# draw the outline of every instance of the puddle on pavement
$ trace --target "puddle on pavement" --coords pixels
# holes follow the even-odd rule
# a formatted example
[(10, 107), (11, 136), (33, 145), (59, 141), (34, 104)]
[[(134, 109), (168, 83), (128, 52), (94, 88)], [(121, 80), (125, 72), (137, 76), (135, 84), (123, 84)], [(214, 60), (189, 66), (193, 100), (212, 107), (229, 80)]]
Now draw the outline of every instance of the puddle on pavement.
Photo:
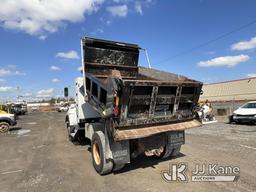
[(17, 131), (17, 135), (19, 136), (23, 136), (24, 135), (25, 136), (26, 134), (26, 137), (28, 133), (32, 131), (29, 129), (21, 129)]
[(11, 128), (9, 131), (9, 132), (1, 134), (2, 135), (11, 135), (19, 137), (30, 136), (30, 134), (31, 130), (29, 129), (18, 127), (13, 127), (15, 128)]
[(36, 125), (38, 123), (36, 122), (29, 122), (26, 124), (31, 125)]

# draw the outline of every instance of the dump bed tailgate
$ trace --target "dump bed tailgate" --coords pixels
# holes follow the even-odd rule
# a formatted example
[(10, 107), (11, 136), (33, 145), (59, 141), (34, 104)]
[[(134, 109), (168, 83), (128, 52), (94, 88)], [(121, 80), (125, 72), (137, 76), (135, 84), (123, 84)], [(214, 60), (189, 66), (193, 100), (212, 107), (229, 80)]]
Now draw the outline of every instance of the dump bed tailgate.
[[(120, 120), (117, 126), (120, 129), (127, 129), (136, 127), (170, 123), (193, 120), (195, 117), (194, 108), (197, 103), (201, 90), (202, 83), (198, 82), (190, 81), (187, 79), (172, 81), (165, 81), (156, 79), (152, 79), (144, 80), (139, 79), (135, 80), (123, 80), (122, 95), (120, 103), (121, 107), (120, 108), (121, 112), (120, 116)], [(155, 69), (147, 69), (152, 72)]]

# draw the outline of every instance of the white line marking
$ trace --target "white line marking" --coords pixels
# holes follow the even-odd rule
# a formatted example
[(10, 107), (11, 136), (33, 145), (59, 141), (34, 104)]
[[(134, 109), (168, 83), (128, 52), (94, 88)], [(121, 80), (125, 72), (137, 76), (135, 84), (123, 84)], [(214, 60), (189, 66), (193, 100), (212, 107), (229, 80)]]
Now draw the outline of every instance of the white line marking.
[(256, 150), (256, 148), (250, 146), (244, 145), (239, 145), (246, 148), (247, 148)]
[(2, 172), (1, 175), (3, 175), (13, 173), (22, 172), (24, 170), (18, 170), (14, 171)]

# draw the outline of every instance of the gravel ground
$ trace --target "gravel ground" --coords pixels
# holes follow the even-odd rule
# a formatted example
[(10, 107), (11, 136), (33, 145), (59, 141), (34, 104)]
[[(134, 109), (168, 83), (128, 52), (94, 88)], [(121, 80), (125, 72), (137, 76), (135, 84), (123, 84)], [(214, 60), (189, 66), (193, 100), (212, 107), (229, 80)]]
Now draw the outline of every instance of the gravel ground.
[[(224, 123), (218, 123), (206, 125), (200, 128), (191, 129), (186, 131), (186, 144), (182, 147), (180, 155), (176, 158), (163, 161), (159, 161), (152, 158), (140, 158), (125, 167), (122, 171), (104, 176), (99, 176), (94, 170), (91, 160), (91, 154), (88, 150), (88, 146), (74, 145), (68, 141), (64, 121), (64, 114), (52, 112), (53, 113), (43, 113), (35, 112), (21, 117), (17, 125), (9, 134), (0, 135), (0, 192), (7, 192), (11, 191), (27, 192), (34, 191), (38, 192), (61, 191), (134, 191), (219, 191), (256, 191), (256, 126), (248, 125), (231, 125)], [(240, 170), (238, 181), (234, 182), (191, 182), (191, 172), (194, 168), (196, 164), (217, 164), (223, 166), (238, 166)], [(169, 164), (185, 162), (188, 167), (186, 172), (188, 180), (187, 182), (167, 182), (162, 179), (161, 172), (169, 169)]]

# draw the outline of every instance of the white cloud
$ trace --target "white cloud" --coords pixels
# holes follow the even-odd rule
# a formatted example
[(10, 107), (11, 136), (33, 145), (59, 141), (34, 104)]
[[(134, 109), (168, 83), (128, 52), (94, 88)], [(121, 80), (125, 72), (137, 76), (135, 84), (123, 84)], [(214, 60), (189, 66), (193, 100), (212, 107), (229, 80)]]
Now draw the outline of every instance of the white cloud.
[(56, 78), (52, 79), (53, 84), (54, 83), (57, 83), (61, 81), (57, 78)]
[(111, 6), (109, 6), (105, 9), (113, 15), (113, 16), (126, 17), (128, 12), (128, 8), (127, 5), (123, 4), (125, 5)]
[(48, 89), (43, 89), (37, 92), (36, 97), (52, 97), (53, 95), (54, 89), (52, 88)]
[(243, 41), (233, 44), (231, 47), (232, 50), (247, 50), (251, 49), (256, 48), (256, 37), (255, 37), (251, 38), (251, 39), (247, 41)]
[(13, 65), (9, 65), (6, 67), (0, 67), (0, 77), (14, 75), (27, 75), (23, 72), (21, 72), (15, 69), (17, 67)]
[(104, 2), (104, 0), (49, 0), (51, 1), (43, 0), (1, 0), (0, 13), (0, 25), (4, 28), (14, 30), (23, 31), (31, 35), (41, 35), (47, 33), (52, 33), (58, 31), (60, 27), (61, 27), (67, 23), (74, 23), (79, 22), (85, 19), (85, 14), (90, 14), (93, 12), (98, 10), (98, 6)]
[(230, 56), (218, 57), (210, 60), (204, 61), (200, 61), (198, 64), (199, 67), (220, 67), (224, 66), (227, 67), (233, 67), (239, 64), (239, 63), (248, 61), (251, 58), (247, 55), (240, 54), (242, 55), (234, 56)]
[(51, 71), (60, 71), (62, 69), (60, 67), (52, 65), (50, 68)]
[(250, 73), (252, 74), (247, 74), (247, 77), (250, 78), (256, 77), (256, 73)]
[(66, 59), (79, 59), (79, 56), (77, 52), (72, 50), (68, 52), (60, 52), (56, 54), (56, 57)]
[(13, 87), (7, 86), (5, 87), (0, 87), (0, 92), (10, 92), (15, 90), (15, 88)]
[(141, 15), (143, 15), (142, 7), (140, 2), (136, 2), (135, 5), (135, 11)]
[(34, 95), (31, 93), (27, 93), (23, 94), (24, 97), (28, 97)]

